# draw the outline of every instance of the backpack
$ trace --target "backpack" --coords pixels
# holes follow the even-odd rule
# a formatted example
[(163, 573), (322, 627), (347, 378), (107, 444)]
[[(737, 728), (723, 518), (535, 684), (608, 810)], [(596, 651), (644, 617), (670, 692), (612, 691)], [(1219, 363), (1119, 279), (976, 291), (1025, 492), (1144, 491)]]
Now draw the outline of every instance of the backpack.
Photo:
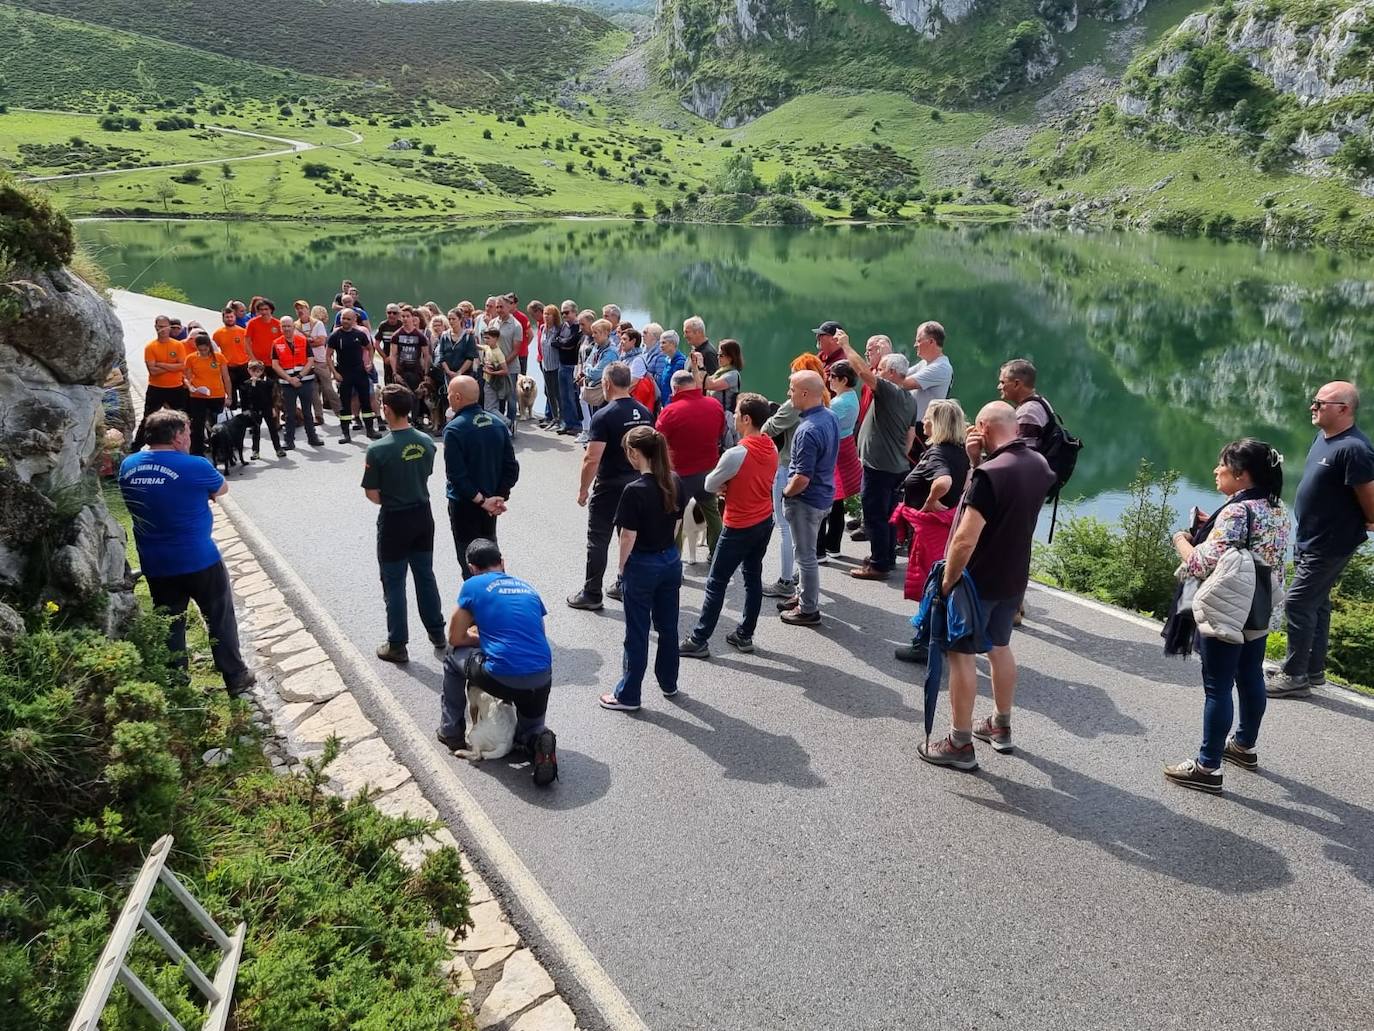
[(1068, 433), (1061, 418), (1041, 395), (1035, 394), (1029, 399), (1039, 403), (1045, 410), (1047, 421), (1040, 438), (1039, 450), (1055, 476), (1055, 482), (1046, 498), (1046, 503), (1053, 502), (1054, 508), (1052, 515), (1048, 540), (1052, 543), (1060, 495), (1063, 488), (1071, 479), (1083, 444), (1081, 440)]

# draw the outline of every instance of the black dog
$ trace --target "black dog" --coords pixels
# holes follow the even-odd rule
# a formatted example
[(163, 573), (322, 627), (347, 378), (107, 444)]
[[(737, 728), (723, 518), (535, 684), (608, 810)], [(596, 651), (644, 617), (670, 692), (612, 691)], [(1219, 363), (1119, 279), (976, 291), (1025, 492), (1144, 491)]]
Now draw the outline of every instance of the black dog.
[(253, 417), (243, 411), (232, 415), (229, 420), (215, 424), (209, 431), (208, 442), (212, 463), (217, 466), (223, 466), (226, 478), (234, 464), (247, 465), (244, 455), (245, 436)]

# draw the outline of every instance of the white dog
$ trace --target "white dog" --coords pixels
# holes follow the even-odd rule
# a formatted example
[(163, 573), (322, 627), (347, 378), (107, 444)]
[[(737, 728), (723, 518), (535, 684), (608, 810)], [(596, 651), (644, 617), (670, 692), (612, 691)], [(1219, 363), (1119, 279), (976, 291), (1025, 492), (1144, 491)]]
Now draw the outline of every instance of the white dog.
[(517, 712), (513, 703), (497, 699), (471, 682), (467, 688), (468, 712), (467, 747), (453, 752), (458, 756), (476, 762), (485, 759), (500, 759), (512, 750), (517, 722)]
[(705, 516), (696, 503), (694, 499), (689, 499), (683, 517), (683, 532), (688, 553), (690, 564), (698, 564), (698, 546), (705, 548), (707, 540)]

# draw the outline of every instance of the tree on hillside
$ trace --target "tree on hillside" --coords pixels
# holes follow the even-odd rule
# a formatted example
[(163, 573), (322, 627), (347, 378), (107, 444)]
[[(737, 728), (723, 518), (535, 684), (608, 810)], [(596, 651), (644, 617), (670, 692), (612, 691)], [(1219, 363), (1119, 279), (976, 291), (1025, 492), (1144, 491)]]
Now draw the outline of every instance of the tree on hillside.
[(155, 191), (157, 197), (161, 200), (164, 205), (164, 210), (169, 212), (169, 202), (176, 194), (176, 189), (171, 183), (163, 182), (158, 185)]
[(762, 192), (763, 186), (761, 181), (754, 171), (752, 157), (742, 152), (728, 156), (713, 184), (714, 192), (725, 194), (752, 194)]

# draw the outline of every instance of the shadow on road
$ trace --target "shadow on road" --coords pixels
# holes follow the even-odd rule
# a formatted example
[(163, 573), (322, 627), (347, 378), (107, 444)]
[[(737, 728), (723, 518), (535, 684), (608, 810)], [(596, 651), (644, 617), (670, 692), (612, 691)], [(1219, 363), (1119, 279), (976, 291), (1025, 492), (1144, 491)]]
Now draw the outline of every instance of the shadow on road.
[[(1018, 671), (1018, 682), (1015, 697), (1015, 707), (1038, 713), (1074, 736), (1085, 739), (1108, 735), (1144, 736), (1146, 729), (1140, 722), (1122, 712), (1105, 689), (1097, 685), (1068, 681), (1043, 674), (1022, 665)], [(990, 679), (980, 671), (980, 681)], [(1199, 705), (1202, 690), (1199, 686)]]
[(1028, 604), (1027, 611), (1028, 622), (1017, 631), (1049, 644), (1063, 648), (1081, 657), (1132, 676), (1183, 686), (1200, 683), (1200, 674), (1195, 661), (1182, 661), (1164, 656), (1162, 640), (1157, 643), (1146, 643), (1127, 637), (1107, 637), (1096, 634), (1081, 627), (1049, 618), (1043, 610)]
[(558, 750), (559, 780), (550, 788), (539, 788), (532, 782), (529, 760), (501, 759), (473, 763), (455, 757), (452, 761), (473, 772), (485, 774), (500, 782), (516, 795), (535, 807), (552, 811), (572, 810), (599, 801), (609, 790), (611, 779), (609, 765), (582, 753), (565, 748), (560, 743)]
[(1017, 757), (1050, 779), (1050, 787), (1036, 787), (984, 770), (980, 779), (1002, 795), (998, 801), (961, 793), (961, 797), (972, 804), (1037, 823), (1061, 835), (1093, 844), (1123, 863), (1224, 894), (1239, 895), (1280, 887), (1293, 879), (1286, 860), (1279, 852), (1261, 843), (1190, 817), (1151, 798), (1138, 795), (1085, 775), (1043, 757), (1017, 749)]
[(677, 707), (706, 726), (678, 717), (670, 709), (642, 709), (633, 717), (675, 734), (721, 767), (728, 779), (761, 784), (776, 784), (809, 789), (824, 787), (827, 783), (810, 768), (810, 756), (793, 737), (771, 733), (728, 715), (702, 701), (683, 694), (674, 700)]
[(1272, 819), (1303, 828), (1329, 840), (1323, 851), (1328, 858), (1348, 868), (1353, 875), (1367, 885), (1374, 887), (1374, 812), (1337, 798), (1310, 785), (1299, 782), (1268, 769), (1261, 768), (1254, 775), (1283, 789), (1293, 805), (1289, 806), (1237, 794), (1229, 795), (1235, 803)]
[(1342, 716), (1348, 716), (1367, 721), (1374, 721), (1374, 707), (1344, 697), (1329, 690), (1314, 693), (1307, 703)]

